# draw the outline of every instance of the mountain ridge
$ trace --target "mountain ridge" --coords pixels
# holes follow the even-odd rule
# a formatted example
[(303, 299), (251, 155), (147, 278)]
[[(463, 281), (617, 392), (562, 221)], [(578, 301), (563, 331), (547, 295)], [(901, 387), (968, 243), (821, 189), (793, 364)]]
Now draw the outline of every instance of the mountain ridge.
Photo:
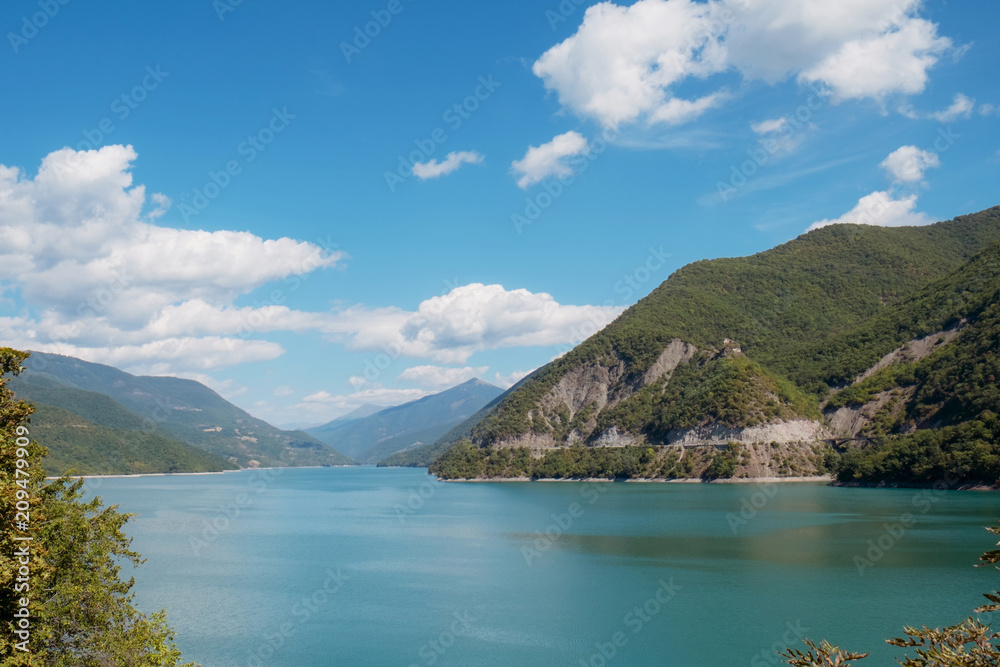
[(306, 431), (315, 437), (363, 463), (376, 463), (395, 453), (412, 447), (416, 442), (431, 443), (480, 409), (485, 404), (502, 393), (501, 389), (478, 379), (472, 379), (449, 389), (400, 405), (386, 408), (366, 417), (345, 422), (339, 419)]
[[(559, 359), (536, 371), (469, 429), (467, 435), (479, 450), (526, 449), (539, 461), (556, 451), (581, 446), (592, 449), (701, 444), (725, 448), (727, 442), (749, 444), (767, 438), (778, 444), (819, 442), (833, 434), (820, 409), (834, 392), (844, 388), (895, 348), (968, 315), (949, 282), (962, 267), (990, 255), (1000, 237), (1000, 206), (926, 227), (888, 228), (841, 225), (815, 230), (770, 250), (746, 257), (699, 261), (682, 268), (602, 330)], [(813, 450), (798, 463), (813, 475), (826, 469)], [(740, 453), (733, 452), (733, 464), (738, 474)], [(461, 453), (467, 459), (479, 456), (466, 448)], [(757, 437), (749, 430), (767, 426)], [(706, 468), (712, 456), (700, 462)]]
[(29, 399), (37, 393), (45, 394), (52, 407), (73, 410), (72, 400), (83, 400), (83, 394), (68, 392), (66, 388), (107, 396), (123, 409), (135, 414), (143, 421), (142, 430), (155, 432), (221, 458), (239, 467), (302, 465), (345, 465), (353, 461), (303, 432), (280, 430), (252, 416), (224, 399), (211, 389), (193, 380), (171, 377), (133, 375), (114, 367), (50, 353), (33, 352), (25, 364), (25, 371), (11, 382), (12, 389)]

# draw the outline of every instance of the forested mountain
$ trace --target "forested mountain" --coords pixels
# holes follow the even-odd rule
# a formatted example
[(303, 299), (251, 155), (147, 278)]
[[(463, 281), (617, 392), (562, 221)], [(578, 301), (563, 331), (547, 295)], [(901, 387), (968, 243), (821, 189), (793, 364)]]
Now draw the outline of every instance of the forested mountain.
[(342, 418), (312, 429), (308, 429), (308, 433), (363, 463), (375, 463), (396, 452), (435, 441), (455, 426), (475, 413), (502, 393), (501, 389), (481, 380), (473, 379), (445, 391), (401, 405), (388, 408), (366, 417), (346, 421)]
[[(465, 472), (477, 469), (467, 462), (481, 458), (487, 467), (498, 449), (528, 448), (534, 461), (569, 455), (560, 450), (574, 445), (616, 447), (639, 451), (652, 445), (733, 445), (727, 453), (736, 474), (811, 473), (825, 470), (831, 461), (815, 447), (825, 439), (871, 435), (862, 448), (845, 455), (841, 478), (865, 481), (912, 478), (918, 473), (876, 464), (891, 447), (929, 447), (930, 431), (952, 443), (971, 437), (940, 429), (990, 428), (992, 412), (999, 412), (989, 340), (998, 340), (990, 304), (997, 303), (997, 247), (990, 244), (1000, 239), (1000, 207), (934, 225), (908, 228), (835, 225), (816, 230), (776, 248), (749, 257), (700, 261), (682, 268), (613, 323), (559, 359), (542, 368), (501, 399), (467, 434), (480, 449), (461, 447), (434, 468), (441, 471), (462, 458)], [(629, 463), (634, 473), (660, 475), (672, 451), (654, 449), (645, 463)], [(699, 474), (717, 457), (704, 454), (696, 465), (680, 466), (683, 474)], [(976, 401), (959, 398), (970, 390), (968, 372), (976, 379)], [(994, 475), (982, 461), (966, 477)], [(926, 357), (930, 335), (941, 349)], [(858, 413), (853, 419), (835, 410), (849, 406)], [(889, 408), (884, 393), (899, 392)], [(506, 474), (525, 474), (523, 464)], [(765, 444), (781, 454), (761, 451)]]
[(81, 475), (106, 474), (173, 473), (209, 472), (237, 468), (234, 464), (219, 457), (158, 433), (140, 429), (112, 428), (94, 423), (73, 412), (43, 404), (35, 404), (36, 410), (32, 417), (32, 436), (45, 445), (49, 453), (43, 461), (47, 475), (57, 476), (70, 471)]
[[(169, 377), (135, 376), (111, 367), (61, 355), (33, 352), (25, 365), (27, 370), (11, 382), (12, 389), (24, 399), (70, 412), (100, 427), (142, 432), (176, 441), (213, 455), (204, 461), (221, 459), (226, 466), (343, 465), (353, 461), (302, 431), (282, 431), (238, 408), (204, 385), (191, 380)], [(62, 458), (59, 450), (52, 450), (50, 460), (84, 464), (99, 453), (91, 452), (82, 458)], [(137, 463), (152, 465), (158, 460), (154, 457)]]

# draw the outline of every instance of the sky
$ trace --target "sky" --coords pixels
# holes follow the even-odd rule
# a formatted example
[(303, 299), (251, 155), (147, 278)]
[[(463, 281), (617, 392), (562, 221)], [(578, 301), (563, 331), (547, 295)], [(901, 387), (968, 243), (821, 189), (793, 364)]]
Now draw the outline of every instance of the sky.
[(0, 10), (0, 344), (75, 356), (140, 374), (173, 375), (201, 381), (250, 413), (280, 426), (320, 424), (364, 404), (400, 404), (477, 377), (504, 388), (573, 347), (693, 260), (758, 253), (826, 224), (921, 225), (1000, 205), (999, 3), (992, 0), (761, 0), (593, 2), (582, 0), (511, 0), (505, 3), (405, 0), (163, 0), (157, 1), (7, 0)]

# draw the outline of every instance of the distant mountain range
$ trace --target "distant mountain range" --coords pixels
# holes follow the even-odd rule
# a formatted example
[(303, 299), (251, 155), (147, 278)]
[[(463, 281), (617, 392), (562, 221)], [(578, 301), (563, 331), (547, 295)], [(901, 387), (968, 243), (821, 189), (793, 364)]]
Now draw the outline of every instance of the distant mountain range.
[(363, 464), (376, 463), (393, 454), (434, 442), (452, 428), (477, 412), (488, 403), (503, 393), (502, 389), (477, 379), (473, 379), (445, 391), (401, 405), (365, 415), (371, 408), (362, 408), (319, 427), (308, 429), (306, 432)]
[(47, 461), (48, 473), (59, 474), (71, 468), (81, 473), (186, 472), (245, 467), (343, 465), (354, 461), (302, 431), (282, 431), (234, 406), (209, 388), (193, 380), (165, 377), (136, 376), (111, 367), (60, 355), (32, 351), (24, 372), (10, 384), (18, 397), (35, 404), (38, 410), (33, 420), (34, 435), (51, 450)]
[[(931, 483), (956, 469), (963, 480), (993, 484), (1000, 480), (1000, 362), (997, 354), (1000, 326), (1000, 207), (933, 225), (901, 228), (833, 224), (754, 256), (701, 261), (685, 266), (600, 332), (555, 361), (537, 370), (476, 418), (424, 452), (447, 451), (431, 468), (443, 477), (576, 476), (754, 476), (835, 473), (846, 483)], [(831, 457), (827, 441), (842, 451)], [(464, 443), (447, 450), (448, 439)]]

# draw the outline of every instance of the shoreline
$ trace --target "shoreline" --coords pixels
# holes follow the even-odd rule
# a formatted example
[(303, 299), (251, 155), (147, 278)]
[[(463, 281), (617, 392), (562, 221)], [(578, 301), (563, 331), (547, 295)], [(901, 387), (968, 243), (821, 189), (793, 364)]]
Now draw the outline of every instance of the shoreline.
[(782, 483), (825, 483), (829, 486), (835, 479), (830, 476), (810, 476), (808, 477), (768, 477), (719, 479), (708, 481), (697, 478), (664, 479), (660, 478), (620, 478), (616, 479), (602, 478), (543, 478), (535, 479), (528, 477), (498, 478), (475, 478), (437, 479), (442, 482), (473, 483), (505, 483), (512, 482), (527, 483), (538, 482), (575, 483), (612, 482), (633, 483), (669, 483), (684, 484), (688, 483), (707, 484), (759, 484)]
[[(70, 479), (93, 479), (116, 478), (159, 477), (168, 476), (188, 476), (211, 475), (220, 475), (238, 473), (249, 471), (266, 470), (303, 469), (338, 468), (357, 467), (359, 466), (337, 465), (335, 466), (287, 466), (253, 467), (216, 471), (194, 472), (176, 472), (142, 473), (101, 474), (87, 475), (70, 475)], [(62, 476), (45, 476), (46, 481), (58, 479)]]

